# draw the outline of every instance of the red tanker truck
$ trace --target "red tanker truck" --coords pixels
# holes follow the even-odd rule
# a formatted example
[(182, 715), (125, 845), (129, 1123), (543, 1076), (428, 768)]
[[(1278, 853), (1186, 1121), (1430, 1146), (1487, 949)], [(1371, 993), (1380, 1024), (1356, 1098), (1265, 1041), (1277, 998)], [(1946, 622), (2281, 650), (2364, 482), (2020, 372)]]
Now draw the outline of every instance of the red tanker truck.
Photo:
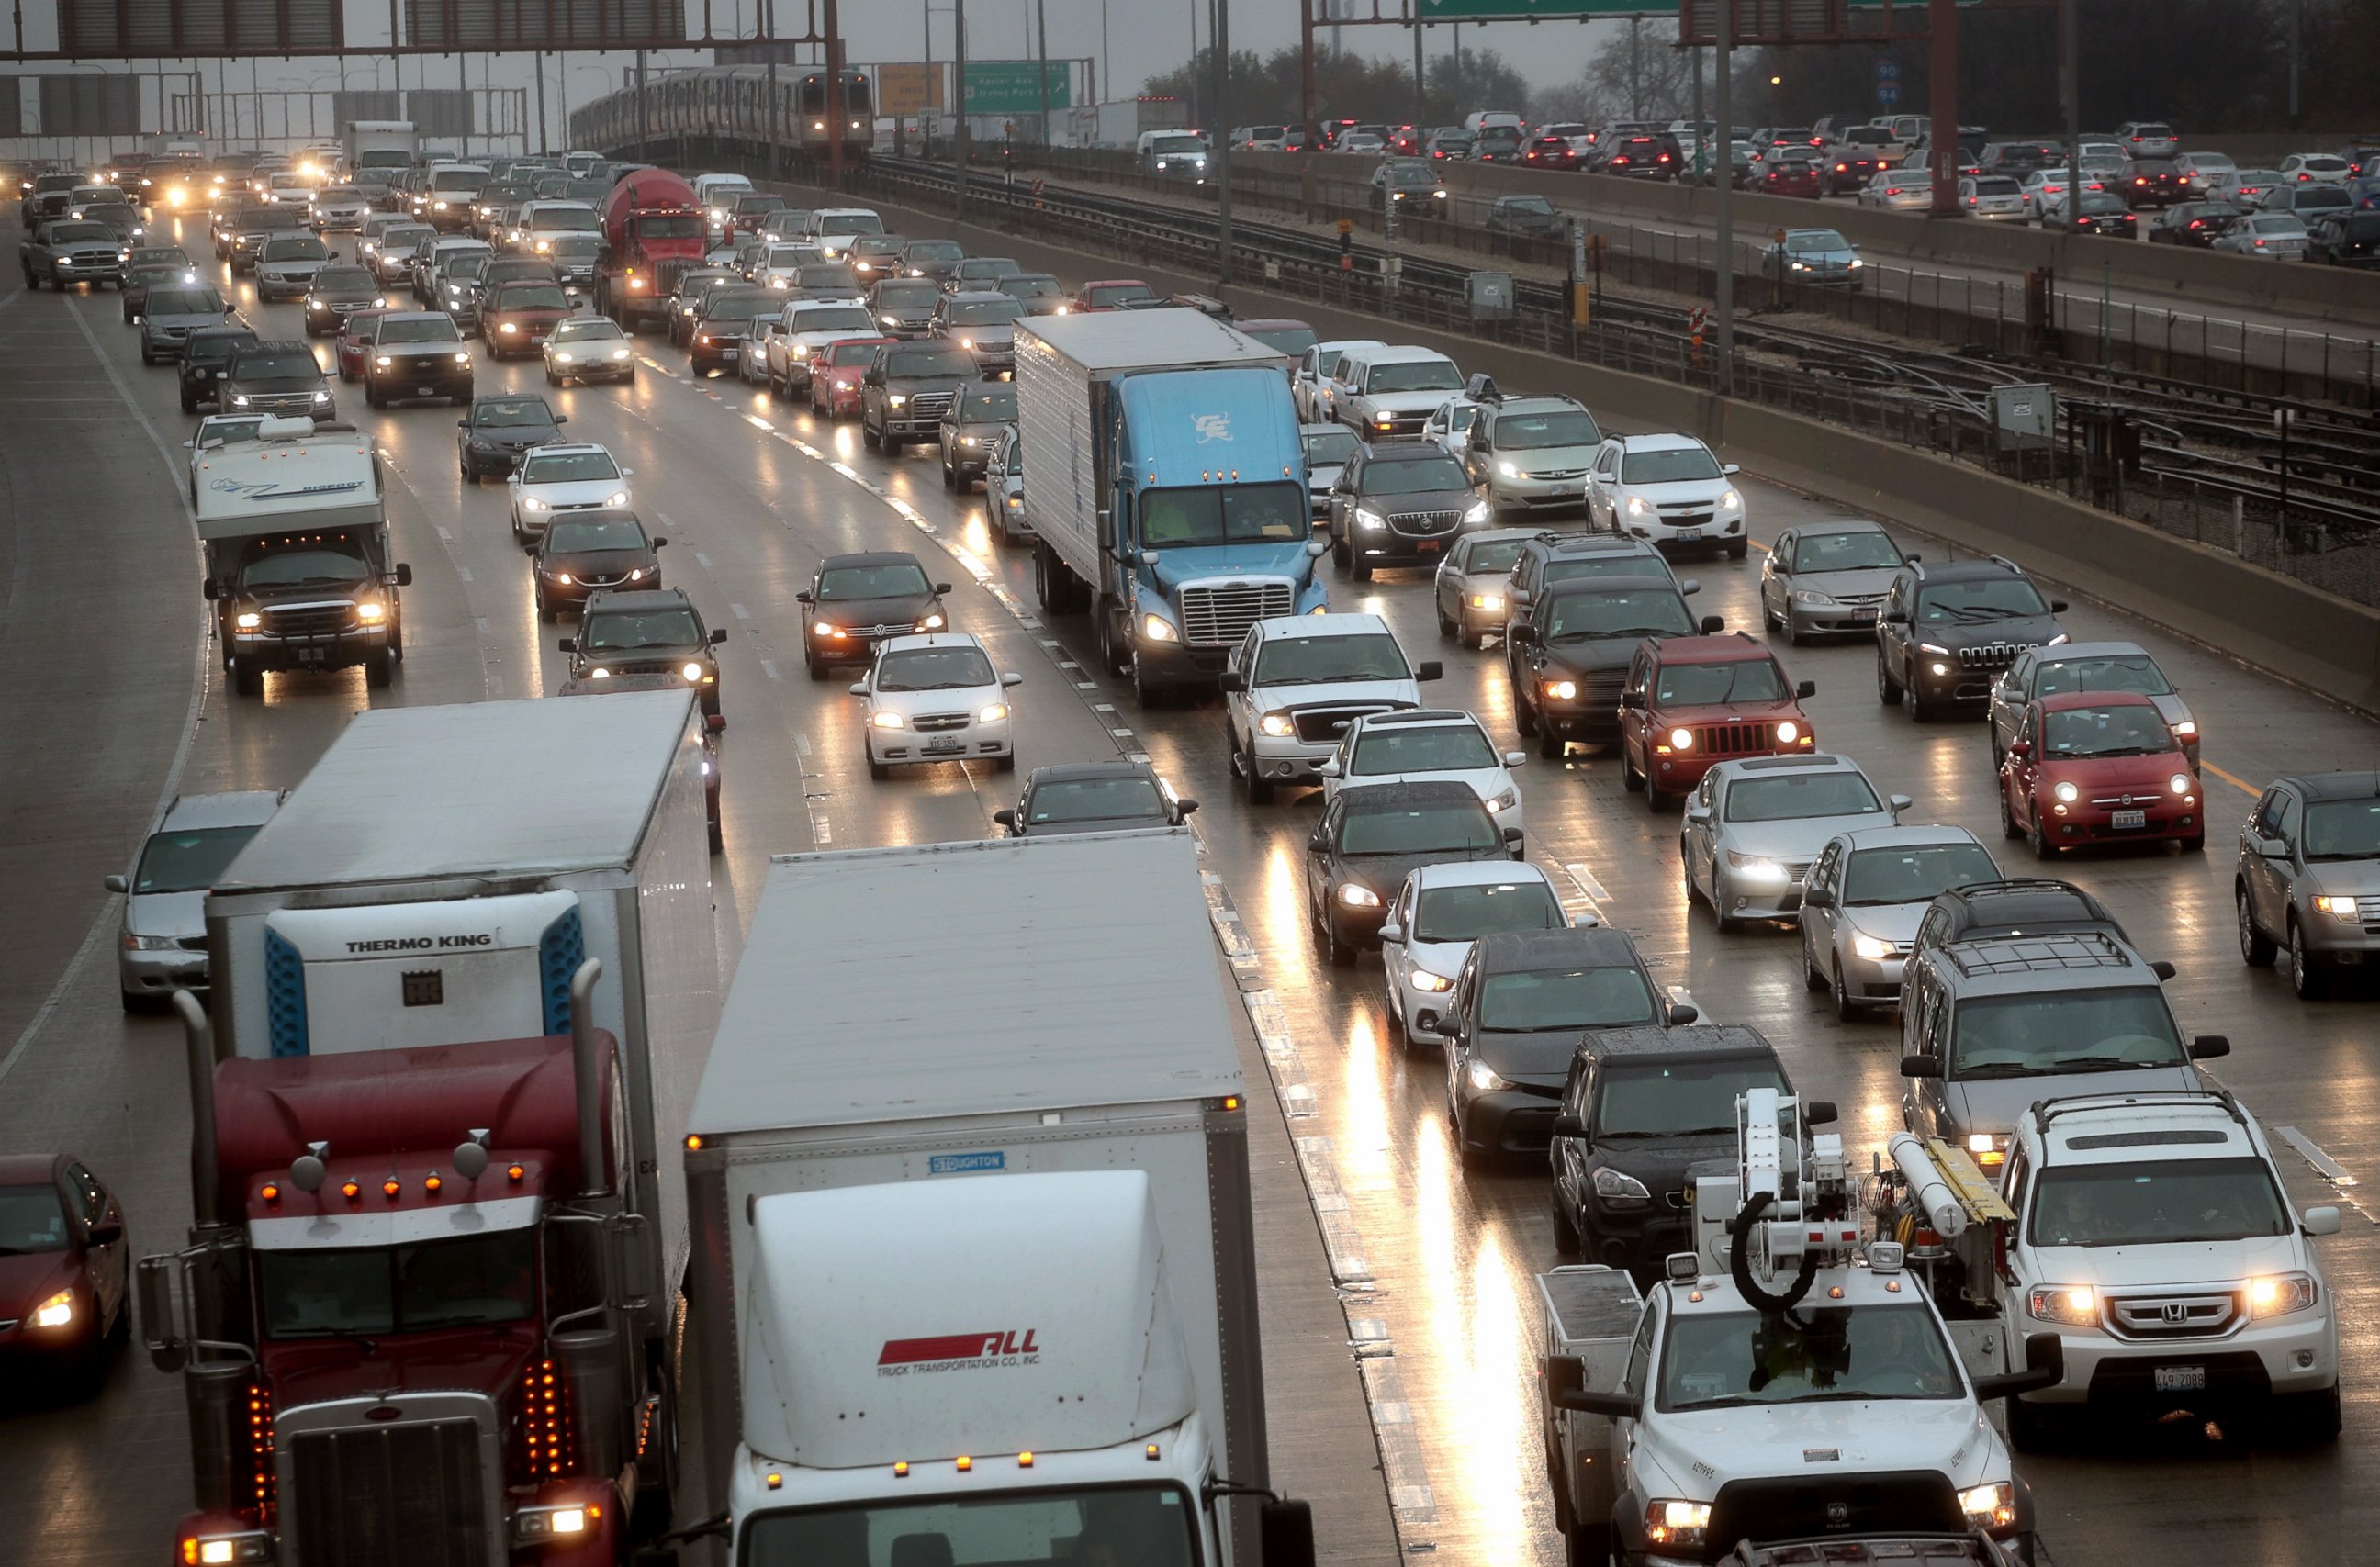
[(601, 213), (602, 243), (596, 264), (595, 308), (634, 333), (644, 320), (662, 314), (667, 292), (657, 276), (662, 264), (673, 260), (700, 261), (706, 244), (702, 208), (691, 187), (678, 176), (664, 169), (650, 168), (633, 172), (615, 184)]

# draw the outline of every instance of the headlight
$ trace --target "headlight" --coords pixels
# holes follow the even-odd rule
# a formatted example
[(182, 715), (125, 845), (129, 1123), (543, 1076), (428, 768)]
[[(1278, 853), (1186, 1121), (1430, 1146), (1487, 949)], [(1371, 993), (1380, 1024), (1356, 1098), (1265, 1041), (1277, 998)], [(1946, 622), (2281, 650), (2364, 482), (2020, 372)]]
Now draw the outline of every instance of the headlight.
[(1782, 884), (1790, 880), (1789, 874), (1781, 864), (1767, 857), (1729, 851), (1727, 856), (1730, 864), (1745, 881), (1767, 884)]
[(695, 662), (689, 662), (682, 666), (681, 673), (684, 678), (690, 682), (698, 682), (703, 678), (705, 672), (703, 665)]
[(973, 337), (962, 337), (960, 341), (962, 347), (968, 351), (973, 351), (976, 346)]
[(587, 1533), (594, 1513), (584, 1505), (564, 1505), (552, 1507), (520, 1509), (514, 1516), (514, 1537), (520, 1540), (537, 1540), (575, 1537)]
[(1855, 956), (1870, 961), (1879, 961), (1891, 957), (1896, 951), (1894, 943), (1864, 934), (1854, 934), (1852, 944)]
[(1634, 1206), (1650, 1202), (1651, 1195), (1648, 1188), (1638, 1179), (1616, 1169), (1606, 1166), (1596, 1169), (1591, 1181), (1592, 1190), (1597, 1197), (1616, 1206)]
[(316, 405), (327, 405), (332, 401), (331, 396), (327, 390), (315, 392), (312, 400)]
[(2361, 905), (2357, 897), (2338, 895), (2317, 895), (2311, 900), (2316, 911), (2327, 914), (2344, 922), (2356, 923), (2361, 921)]
[(817, 636), (833, 638), (839, 638), (844, 635), (844, 629), (833, 624), (822, 622), (814, 622), (812, 626), (812, 633)]
[(631, 350), (625, 348), (613, 350), (611, 356), (613, 360), (627, 360), (631, 356)]
[(2192, 737), (2196, 735), (2198, 727), (2193, 720), (2183, 720), (2172, 725), (2173, 733), (2180, 737)]
[(558, 364), (569, 364), (575, 362), (573, 356), (566, 352), (557, 352), (554, 357)]
[(1646, 1506), (1645, 1528), (1648, 1544), (1658, 1546), (1699, 1547), (1710, 1520), (1710, 1504), (1662, 1499), (1650, 1501)]
[(70, 1325), (76, 1313), (72, 1290), (63, 1290), (49, 1297), (34, 1309), (30, 1318), (30, 1326), (37, 1329), (57, 1329)]
[(2016, 1518), (2012, 1482), (1995, 1482), (1965, 1489), (1959, 1494), (1962, 1511), (1968, 1518), (1987, 1528), (2003, 1527), (2013, 1524)]
[(1259, 720), (1259, 729), (1266, 735), (1275, 737), (1287, 737), (1294, 734), (1294, 722), (1288, 714), (1281, 712), (1267, 712)]
[(945, 625), (945, 616), (940, 613), (931, 613), (922, 618), (918, 625), (922, 630), (941, 630)]
[(1577, 697), (1578, 689), (1575, 682), (1567, 680), (1546, 681), (1541, 686), (1542, 695), (1550, 699), (1563, 701), (1574, 700)]
[(1153, 613), (1145, 614), (1142, 627), (1144, 638), (1153, 642), (1169, 642), (1177, 639), (1177, 633), (1174, 627), (1162, 617)]
[(961, 438), (961, 444), (967, 446), (975, 446), (979, 444), (978, 438), (972, 436), (965, 436)]
[(1357, 507), (1353, 516), (1358, 527), (1367, 531), (1378, 531), (1386, 528), (1386, 519), (1380, 514), (1368, 508)]
[(1813, 589), (1795, 589), (1792, 595), (1792, 602), (1806, 608), (1834, 608), (1837, 601), (1829, 595)]
[(180, 939), (168, 936), (144, 935), (127, 932), (119, 939), (122, 949), (128, 951), (159, 951), (178, 948)]
[(905, 727), (905, 716), (899, 712), (889, 711), (880, 711), (871, 716), (871, 723), (876, 727), (887, 729), (899, 729)]
[(2168, 779), (2168, 787), (2175, 796), (2188, 796), (2193, 788), (2193, 782), (2187, 773), (2177, 772)]
[(1648, 509), (1642, 498), (1631, 496), (1627, 504), (1627, 514), (1633, 516), (1645, 515)]
[(1453, 980), (1450, 978), (1429, 971), (1416, 968), (1409, 975), (1409, 982), (1417, 990), (1431, 993), (1442, 993), (1451, 990)]
[[(508, 321), (500, 324), (499, 329), (501, 333), (509, 334), (517, 333), (519, 327), (515, 323)], [(710, 341), (706, 337), (705, 342)]]
[(1485, 523), (1492, 519), (1492, 509), (1484, 500), (1476, 503), (1465, 512), (1462, 522), (1466, 525), (1476, 525)]
[(1513, 1086), (1482, 1062), (1475, 1059), (1467, 1063), (1464, 1073), (1465, 1082), (1472, 1091), (1481, 1093), (1494, 1092), (1508, 1089)]
[(558, 585), (567, 586), (572, 583), (573, 577), (566, 572), (560, 572), (555, 574), (555, 579)]
[(386, 307), (387, 301), (383, 296), (372, 299), (372, 306), (376, 309), (382, 309)]
[(1791, 743), (1804, 737), (1799, 725), (1791, 721), (1779, 722), (1776, 728), (1776, 738), (1780, 743)]
[(2079, 797), (2079, 788), (2071, 782), (2061, 782), (2054, 785), (2052, 792), (2057, 800), (2062, 803), (2074, 803)]
[(548, 509), (548, 503), (534, 496), (522, 497), (521, 504), (524, 510), (534, 512)]
[(978, 721), (984, 723), (991, 723), (1002, 721), (1009, 717), (1009, 707), (1003, 703), (992, 703), (985, 706), (979, 710), (977, 716)]
[(1691, 749), (1694, 739), (1694, 734), (1690, 729), (1681, 727), (1670, 730), (1668, 738), (1672, 749), (1682, 751)]
[(382, 622), (386, 616), (386, 605), (381, 601), (367, 601), (357, 604), (358, 618), (363, 622), (376, 624)]
[(888, 396), (888, 404), (893, 407), (905, 407), (908, 399), (905, 395), (895, 394)]
[(242, 394), (234, 395), (233, 401), (234, 407), (249, 407), (249, 397), (246, 395)]
[(1512, 463), (1506, 461), (1500, 461), (1497, 466), (1499, 474), (1502, 477), (1509, 479), (1518, 477), (1518, 469)]
[(390, 367), (393, 363), (393, 359), (387, 356), (378, 356), (375, 359), (376, 365), (382, 368)]
[(457, 352), (453, 357), (455, 363), (468, 368), (471, 363), (468, 354), (465, 352)]
[(1491, 593), (1471, 594), (1468, 600), (1470, 607), (1484, 611), (1493, 612), (1504, 610), (1505, 605), (1503, 595)]
[(1516, 808), (1519, 802), (1516, 788), (1508, 788), (1486, 802), (1490, 811), (1502, 811)]
[(2310, 1274), (2291, 1273), (2283, 1275), (2256, 1278), (2248, 1282), (2246, 1294), (2252, 1316), (2262, 1318), (2294, 1313), (2313, 1307), (2318, 1297), (2317, 1286)]
[(1738, 492), (1731, 489), (1723, 492), (1718, 502), (1719, 509), (1731, 510), (1741, 506), (1741, 498)]

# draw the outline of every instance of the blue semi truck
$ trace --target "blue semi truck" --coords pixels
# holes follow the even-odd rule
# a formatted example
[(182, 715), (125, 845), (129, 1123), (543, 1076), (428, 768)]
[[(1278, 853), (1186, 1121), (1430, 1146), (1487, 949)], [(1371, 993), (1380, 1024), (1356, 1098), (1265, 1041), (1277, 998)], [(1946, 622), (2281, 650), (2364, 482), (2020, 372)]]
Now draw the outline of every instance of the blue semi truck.
[(1328, 603), (1317, 560), (1328, 548), (1312, 536), (1304, 456), (1281, 353), (1192, 309), (1161, 309), (1038, 318), (1017, 323), (1015, 362), (1026, 519), (1036, 530), (1036, 582), (1040, 603), (1049, 613), (1089, 613), (1101, 662), (1115, 673), (1131, 674), (1143, 705), (1174, 690), (1213, 689), (1232, 650), (1257, 619), (1321, 612)]

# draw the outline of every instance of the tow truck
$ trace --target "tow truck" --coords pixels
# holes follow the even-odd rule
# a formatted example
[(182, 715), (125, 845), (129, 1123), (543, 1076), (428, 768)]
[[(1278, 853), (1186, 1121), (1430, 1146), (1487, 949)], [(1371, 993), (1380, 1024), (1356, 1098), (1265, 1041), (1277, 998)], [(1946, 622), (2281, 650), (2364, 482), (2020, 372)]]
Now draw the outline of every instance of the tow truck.
[[(1734, 1168), (1701, 1168), (1691, 1179), (1694, 1247), (1667, 1257), (1664, 1275), (1641, 1300), (1628, 1273), (1597, 1266), (1561, 1267), (1540, 1276), (1545, 1441), (1558, 1518), (1572, 1562), (1667, 1567), (1717, 1562), (1747, 1543), (1983, 1532), (2029, 1563), (2034, 1552), (2032, 1497), (1982, 1406), (1988, 1401), (2054, 1386), (2063, 1376), (2060, 1345), (2052, 1333), (2027, 1336), (2023, 1370), (1984, 1356), (1982, 1333), (1956, 1339), (1922, 1279), (1909, 1273), (1907, 1243), (1867, 1236), (1859, 1187), (1848, 1168), (1831, 1104), (1761, 1087), (1738, 1097)], [(1957, 1227), (1967, 1201), (1990, 1195), (1978, 1171), (1968, 1193), (1952, 1195), (1937, 1178), (1923, 1189), (1932, 1225)], [(1876, 1192), (1918, 1200), (1881, 1179)]]

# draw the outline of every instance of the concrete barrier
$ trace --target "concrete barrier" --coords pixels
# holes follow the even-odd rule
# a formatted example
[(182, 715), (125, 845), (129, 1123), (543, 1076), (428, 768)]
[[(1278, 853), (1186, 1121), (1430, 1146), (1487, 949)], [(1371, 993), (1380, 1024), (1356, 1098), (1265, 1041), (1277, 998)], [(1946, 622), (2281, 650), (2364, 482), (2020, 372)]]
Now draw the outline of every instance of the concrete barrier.
[[(2363, 712), (2380, 713), (2380, 609), (2364, 607), (2227, 554), (1982, 469), (1784, 412), (1719, 398), (1669, 383), (1551, 357), (1533, 350), (1416, 328), (1258, 289), (1234, 286), (1226, 294), (1241, 315), (1305, 320), (1326, 339), (1390, 336), (1444, 352), (1470, 372), (1487, 371), (1505, 389), (1575, 395), (1610, 427), (1630, 431), (1672, 430), (1694, 432), (1756, 476), (1826, 498), (1973, 553), (2011, 553), (2044, 580), (2184, 637)], [(1076, 276), (1099, 275), (1115, 263), (1077, 249), (879, 200), (873, 203), (894, 227), (956, 237), (971, 254), (1011, 256), (1027, 268)], [(1135, 264), (1132, 271), (1161, 292), (1208, 291), (1213, 280)]]

